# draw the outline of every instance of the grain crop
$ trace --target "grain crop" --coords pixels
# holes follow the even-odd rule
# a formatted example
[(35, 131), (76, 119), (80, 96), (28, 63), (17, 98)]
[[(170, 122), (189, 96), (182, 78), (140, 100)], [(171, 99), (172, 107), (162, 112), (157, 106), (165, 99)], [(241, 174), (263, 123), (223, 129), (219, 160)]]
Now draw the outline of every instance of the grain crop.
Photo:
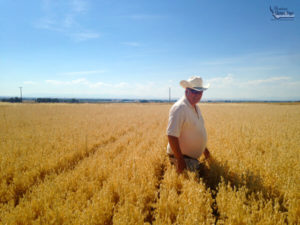
[(163, 224), (300, 224), (300, 104), (217, 103), (200, 103), (208, 135), (208, 148), (213, 156), (209, 161), (200, 158), (206, 169), (199, 180), (194, 173), (188, 172), (178, 175), (174, 166), (170, 165), (166, 152), (166, 129), (170, 104), (139, 103), (89, 104), (16, 104), (0, 103), (0, 224)]

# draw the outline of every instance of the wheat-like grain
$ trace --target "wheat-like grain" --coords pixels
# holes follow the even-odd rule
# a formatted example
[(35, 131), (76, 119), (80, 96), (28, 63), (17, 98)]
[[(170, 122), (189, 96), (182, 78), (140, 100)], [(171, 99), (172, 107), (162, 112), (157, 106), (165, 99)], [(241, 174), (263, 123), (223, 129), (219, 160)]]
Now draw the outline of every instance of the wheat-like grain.
[(300, 224), (300, 104), (200, 104), (208, 135), (208, 147), (212, 155), (209, 162), (204, 162), (206, 166), (205, 174), (199, 179), (191, 171), (178, 175), (166, 156), (167, 138), (165, 132), (168, 118), (169, 104), (0, 104), (0, 224), (232, 224)]

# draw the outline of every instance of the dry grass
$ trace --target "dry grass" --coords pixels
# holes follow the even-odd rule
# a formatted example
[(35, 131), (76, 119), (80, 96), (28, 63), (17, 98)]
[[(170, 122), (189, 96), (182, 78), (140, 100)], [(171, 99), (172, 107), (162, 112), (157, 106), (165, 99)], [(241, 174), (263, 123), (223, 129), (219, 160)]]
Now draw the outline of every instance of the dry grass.
[(0, 104), (0, 224), (150, 224), (300, 224), (300, 105), (256, 104), (200, 104), (205, 121), (208, 134), (208, 146), (214, 158), (206, 164), (206, 174), (199, 180), (191, 173), (177, 175), (173, 166), (170, 165), (165, 154), (167, 141), (165, 133), (170, 105), (166, 104), (80, 104), (76, 105), (64, 104)]

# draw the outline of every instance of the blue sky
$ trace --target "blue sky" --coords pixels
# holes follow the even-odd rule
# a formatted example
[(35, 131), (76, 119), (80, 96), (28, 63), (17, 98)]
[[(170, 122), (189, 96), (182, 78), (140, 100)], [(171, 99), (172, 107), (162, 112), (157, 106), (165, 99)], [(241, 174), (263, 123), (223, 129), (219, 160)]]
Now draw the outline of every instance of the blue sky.
[[(300, 2), (296, 0), (266, 1), (258, 0), (250, 1), (150, 0), (37, 0), (22, 1), (0, 0), (0, 96), (19, 96), (19, 86), (23, 86), (23, 97), (32, 97), (149, 98), (168, 99), (168, 88), (171, 87), (173, 99), (180, 97), (184, 90), (179, 85), (180, 80), (187, 79), (194, 75), (201, 76), (210, 87), (204, 94), (203, 99), (300, 100)], [(274, 20), (269, 9), (270, 5), (285, 8), (295, 13), (295, 20)]]

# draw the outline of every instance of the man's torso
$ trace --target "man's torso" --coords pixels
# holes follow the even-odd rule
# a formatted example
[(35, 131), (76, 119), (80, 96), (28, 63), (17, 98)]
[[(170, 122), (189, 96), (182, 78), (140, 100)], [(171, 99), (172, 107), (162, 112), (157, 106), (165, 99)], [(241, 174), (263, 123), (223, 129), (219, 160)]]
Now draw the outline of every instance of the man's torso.
[[(185, 96), (179, 100), (174, 104), (170, 110), (169, 121), (167, 131), (167, 135), (178, 137), (180, 147), (182, 154), (189, 156), (193, 158), (199, 158), (206, 147), (207, 137), (206, 131), (203, 118), (199, 107), (196, 105), (196, 109), (189, 103)], [(168, 143), (167, 152), (169, 154), (173, 154), (172, 150)]]

